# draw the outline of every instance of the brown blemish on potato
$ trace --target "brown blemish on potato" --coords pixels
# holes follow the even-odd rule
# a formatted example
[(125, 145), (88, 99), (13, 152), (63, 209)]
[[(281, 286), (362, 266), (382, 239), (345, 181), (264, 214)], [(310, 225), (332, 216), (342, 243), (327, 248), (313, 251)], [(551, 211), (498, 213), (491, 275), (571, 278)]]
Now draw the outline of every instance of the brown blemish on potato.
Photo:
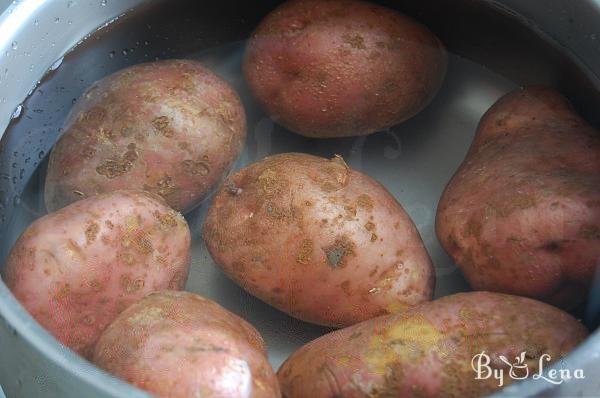
[(178, 146), (179, 149), (187, 151), (188, 149), (189, 151), (190, 144), (187, 142), (178, 142), (177, 146)]
[(196, 175), (207, 176), (210, 172), (210, 168), (208, 164), (202, 161), (184, 160), (182, 164), (184, 171), (189, 175)]
[(273, 203), (268, 201), (265, 205), (265, 210), (268, 216), (278, 220), (284, 220), (293, 218), (293, 213), (292, 211), (288, 209), (284, 209), (277, 206)]
[(364, 39), (361, 35), (357, 34), (352, 35), (348, 34), (342, 36), (343, 41), (348, 44), (353, 48), (363, 50), (366, 49)]
[(366, 194), (362, 194), (358, 197), (357, 202), (357, 206), (368, 211), (372, 211), (374, 207), (374, 203), (373, 199), (368, 195)]
[(162, 227), (169, 227), (167, 228), (176, 227), (177, 225), (177, 221), (175, 217), (171, 214), (167, 213), (162, 213), (157, 210), (153, 214)]
[(582, 239), (589, 240), (599, 240), (600, 238), (600, 229), (597, 225), (585, 224), (584, 224), (579, 229), (577, 237)]
[(83, 323), (86, 325), (90, 326), (94, 324), (96, 320), (95, 316), (91, 314), (86, 314), (82, 319), (82, 323)]
[(586, 202), (586, 206), (590, 208), (593, 208), (600, 207), (600, 200), (590, 200)]
[(277, 172), (271, 169), (266, 169), (259, 175), (258, 180), (261, 189), (263, 193), (266, 197), (273, 197), (282, 194), (288, 186), (288, 181), (280, 176)]
[(92, 221), (93, 222), (89, 222), (87, 227), (85, 231), (86, 239), (88, 244), (92, 243), (95, 240), (100, 229), (98, 224), (97, 223)]
[(351, 295), (350, 285), (350, 281), (346, 280), (340, 284), (340, 287), (345, 294), (349, 296)]
[(121, 275), (120, 283), (122, 288), (125, 292), (129, 294), (134, 293), (138, 291), (143, 288), (145, 284), (144, 280), (140, 278), (133, 280), (132, 279), (130, 275), (123, 275), (122, 277)]
[(92, 147), (88, 146), (84, 146), (81, 152), (81, 156), (86, 159), (92, 159), (94, 156), (96, 152), (96, 150)]
[(225, 191), (231, 195), (237, 196), (241, 194), (242, 194), (243, 190), (242, 188), (237, 187), (233, 181), (228, 181), (224, 186)]
[(155, 186), (152, 186), (145, 184), (143, 189), (149, 192), (155, 193), (164, 198), (165, 198), (174, 193), (177, 189), (177, 188), (171, 176), (165, 174), (161, 179), (156, 182)]
[[(368, 395), (368, 398), (396, 398), (400, 396), (405, 386), (404, 378), (403, 365), (401, 362), (394, 362), (388, 366), (384, 376), (383, 385), (374, 385)], [(416, 384), (411, 387), (412, 396), (416, 398), (428, 396), (423, 392), (417, 391)]]
[(84, 121), (92, 125), (98, 125), (102, 123), (106, 119), (107, 113), (105, 109), (100, 107), (94, 107), (80, 115), (79, 121)]
[(334, 268), (341, 268), (345, 266), (347, 262), (347, 257), (355, 255), (355, 246), (354, 242), (349, 239), (345, 236), (343, 236), (337, 239), (336, 239), (333, 245), (327, 247), (323, 249), (325, 253), (328, 265)]
[(302, 264), (308, 264), (308, 263), (313, 252), (313, 241), (309, 239), (303, 239), (300, 246), (300, 250), (296, 257), (296, 262)]
[(137, 250), (143, 254), (149, 254), (153, 252), (154, 251), (152, 243), (150, 239), (148, 238), (146, 233), (140, 232), (134, 236), (133, 241), (134, 246)]
[(89, 287), (95, 292), (98, 292), (102, 290), (103, 289), (103, 285), (99, 282), (97, 280), (93, 280), (89, 282), (88, 283)]
[(119, 252), (117, 255), (117, 259), (118, 259), (122, 260), (125, 264), (129, 266), (133, 265), (135, 259), (133, 255), (131, 253), (125, 252)]
[(102, 127), (99, 129), (98, 136), (102, 141), (113, 141), (115, 138), (115, 136), (112, 130), (113, 129), (109, 129)]
[(69, 239), (66, 246), (65, 250), (66, 252), (71, 258), (79, 260), (83, 260), (85, 259), (85, 255), (83, 251), (79, 245), (74, 241), (70, 239)]
[(549, 241), (547, 242), (541, 246), (541, 249), (546, 251), (553, 252), (559, 252), (561, 249), (561, 242), (557, 241)]
[(152, 120), (152, 124), (153, 126), (156, 130), (158, 132), (165, 137), (169, 138), (173, 137), (175, 133), (170, 127), (170, 121), (168, 117), (166, 116), (159, 116)]
[(106, 219), (105, 224), (109, 229), (113, 229), (114, 228), (114, 224), (109, 220), (107, 220)]
[(472, 218), (470, 218), (466, 225), (465, 232), (464, 236), (467, 237), (471, 236), (477, 238), (481, 237), (480, 236), (482, 231), (482, 227), (483, 227), (480, 221)]
[(66, 284), (60, 287), (55, 296), (56, 301), (61, 301), (71, 294), (71, 287), (69, 283), (66, 283)]
[(120, 159), (108, 159), (101, 163), (96, 169), (97, 173), (104, 176), (109, 179), (113, 179), (123, 175), (130, 171), (137, 160), (139, 155), (138, 155), (135, 143), (130, 143), (127, 148), (128, 149)]

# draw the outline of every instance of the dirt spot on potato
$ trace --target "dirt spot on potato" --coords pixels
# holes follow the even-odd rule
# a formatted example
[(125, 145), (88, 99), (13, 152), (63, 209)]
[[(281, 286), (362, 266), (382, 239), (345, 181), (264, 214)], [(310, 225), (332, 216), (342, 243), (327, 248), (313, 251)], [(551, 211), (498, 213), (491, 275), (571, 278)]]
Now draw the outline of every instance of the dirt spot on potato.
[(364, 39), (361, 35), (357, 34), (352, 35), (348, 34), (342, 36), (342, 38), (346, 44), (348, 44), (353, 48), (363, 50), (367, 49), (366, 48), (366, 47)]
[(85, 232), (87, 243), (89, 244), (95, 241), (100, 229), (98, 224), (96, 222), (92, 221), (93, 222), (88, 222)]
[(152, 124), (156, 131), (163, 136), (167, 138), (171, 138), (175, 135), (175, 131), (170, 127), (170, 119), (166, 116), (159, 116), (152, 120)]
[(600, 227), (593, 225), (589, 224), (585, 224), (580, 227), (577, 237), (582, 239), (589, 240), (599, 240), (600, 238)]
[(130, 143), (127, 148), (127, 150), (120, 159), (108, 159), (101, 163), (96, 169), (97, 173), (104, 176), (109, 179), (113, 179), (128, 173), (133, 167), (139, 156), (137, 150), (135, 143)]
[(355, 256), (355, 243), (349, 239), (345, 235), (335, 240), (333, 244), (323, 249), (325, 253), (327, 262), (330, 267), (335, 268), (343, 268), (347, 262), (347, 258), (351, 256)]
[(182, 163), (183, 168), (186, 173), (193, 176), (196, 175), (206, 176), (210, 173), (210, 169), (209, 165), (205, 162), (201, 161), (188, 160), (184, 160)]
[(301, 245), (300, 244), (300, 249), (296, 257), (296, 262), (302, 264), (308, 264), (308, 263), (313, 252), (313, 241), (309, 239), (303, 239)]

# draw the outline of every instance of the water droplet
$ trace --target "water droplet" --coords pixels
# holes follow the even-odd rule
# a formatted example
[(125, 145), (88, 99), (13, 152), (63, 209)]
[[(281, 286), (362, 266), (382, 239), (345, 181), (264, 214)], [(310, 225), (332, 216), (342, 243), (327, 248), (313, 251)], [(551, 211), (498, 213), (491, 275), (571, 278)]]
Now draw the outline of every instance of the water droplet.
[(41, 159), (44, 157), (45, 153), (43, 150), (38, 153), (38, 158)]
[(56, 61), (55, 62), (50, 68), (49, 70), (52, 71), (54, 71), (60, 67), (64, 59), (62, 57)]
[(109, 54), (109, 56), (110, 58), (114, 58), (115, 54), (115, 51), (111, 51)]
[(19, 206), (21, 203), (21, 198), (19, 196), (15, 196), (13, 201), (15, 206)]
[(37, 19), (34, 20), (34, 25), (37, 26), (39, 25), (39, 20)]
[(18, 43), (17, 41), (13, 41), (11, 46), (12, 50), (17, 50), (18, 48)]
[(101, 0), (101, 6), (106, 6), (107, 4), (107, 0)]
[(58, 17), (56, 17), (54, 21), (55, 23), (59, 23), (60, 22), (60, 18)]
[(23, 109), (23, 107), (22, 105), (18, 105), (13, 112), (11, 116), (11, 119), (16, 119), (20, 117)]
[(125, 57), (128, 53), (128, 50), (127, 49), (123, 49), (122, 52), (122, 53)]
[(149, 41), (144, 41), (144, 45), (147, 46), (150, 44)]
[(67, 3), (67, 7), (70, 8), (76, 5), (77, 4), (75, 0), (71, 0)]
[(33, 71), (35, 66), (34, 64), (30, 64), (29, 69), (31, 71)]

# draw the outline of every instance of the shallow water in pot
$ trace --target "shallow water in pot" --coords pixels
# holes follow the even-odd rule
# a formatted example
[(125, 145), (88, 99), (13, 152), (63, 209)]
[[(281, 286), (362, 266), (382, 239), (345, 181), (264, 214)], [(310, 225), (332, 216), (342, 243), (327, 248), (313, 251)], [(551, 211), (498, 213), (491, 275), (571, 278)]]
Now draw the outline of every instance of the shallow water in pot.
[[(502, 74), (451, 52), (446, 82), (433, 103), (417, 116), (403, 124), (367, 137), (327, 140), (312, 140), (293, 134), (272, 122), (261, 110), (252, 98), (241, 74), (241, 64), (244, 47), (243, 39), (274, 2), (264, 2), (248, 19), (232, 16), (222, 26), (215, 21), (200, 26), (194, 18), (182, 19), (178, 35), (168, 33), (185, 12), (185, 1), (172, 8), (156, 1), (92, 36), (66, 56), (58, 68), (47, 75), (24, 103), (20, 113), (10, 126), (0, 145), (0, 199), (0, 221), (4, 238), (0, 244), (0, 262), (4, 259), (14, 241), (30, 222), (45, 213), (42, 195), (47, 155), (73, 102), (94, 81), (127, 65), (166, 58), (187, 58), (201, 61), (235, 87), (244, 102), (248, 118), (248, 136), (245, 150), (236, 165), (237, 169), (271, 154), (286, 152), (305, 152), (326, 157), (341, 154), (349, 165), (374, 177), (393, 193), (415, 222), (435, 265), (437, 277), (436, 297), (469, 289), (459, 271), (442, 249), (433, 231), (437, 203), (445, 186), (466, 154), (481, 116), (499, 97), (517, 87), (521, 82), (508, 73)], [(257, 300), (232, 283), (215, 265), (208, 254), (199, 233), (210, 198), (187, 216), (193, 235), (193, 262), (187, 289), (213, 299), (251, 322), (262, 334), (268, 346), (270, 359), (276, 369), (295, 348), (325, 333), (328, 329), (298, 321)], [(547, 79), (552, 84), (553, 76), (541, 73), (537, 84)], [(220, 31), (218, 39), (210, 30)]]

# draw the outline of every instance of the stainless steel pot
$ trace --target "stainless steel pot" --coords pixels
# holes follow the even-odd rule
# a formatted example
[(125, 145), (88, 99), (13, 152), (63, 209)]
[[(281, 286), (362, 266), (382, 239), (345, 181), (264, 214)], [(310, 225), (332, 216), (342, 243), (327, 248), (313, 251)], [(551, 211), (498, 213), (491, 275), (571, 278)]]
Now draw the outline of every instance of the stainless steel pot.
[[(124, 66), (158, 58), (185, 57), (199, 58), (229, 80), (241, 93), (249, 113), (249, 144), (238, 166), (272, 153), (293, 150), (328, 155), (342, 152), (351, 165), (377, 176), (400, 200), (416, 222), (435, 263), (438, 276), (437, 296), (467, 288), (458, 271), (442, 250), (433, 234), (433, 221), (440, 192), (464, 156), (480, 116), (499, 96), (520, 84), (543, 84), (556, 87), (569, 97), (583, 116), (598, 127), (600, 120), (600, 0), (548, 0), (530, 1), (508, 0), (468, 0), (382, 1), (424, 22), (436, 32), (453, 52), (448, 79), (436, 101), (422, 114), (395, 129), (366, 138), (314, 142), (289, 133), (271, 123), (253, 103), (238, 72), (243, 41), (264, 14), (279, 2), (271, 0), (253, 2), (174, 0), (16, 0), (0, 17), (0, 131), (4, 131), (0, 146), (0, 265), (20, 232), (43, 211), (39, 193), (45, 158), (73, 101), (93, 81)], [(147, 395), (104, 373), (57, 343), (28, 315), (0, 281), (0, 383), (9, 397), (141, 397)], [(213, 298), (254, 323), (265, 336), (270, 349), (270, 358), (276, 368), (294, 348), (327, 331), (291, 319), (254, 299), (232, 284), (214, 267), (198, 236), (204, 206), (187, 217), (195, 231), (194, 263), (188, 289)], [(599, 396), (600, 384), (600, 333), (596, 331), (558, 366), (583, 370), (586, 378), (554, 385), (541, 380), (531, 380), (508, 387), (497, 396)], [(593, 330), (597, 327), (600, 310), (600, 291), (593, 291), (586, 306), (577, 312)]]

